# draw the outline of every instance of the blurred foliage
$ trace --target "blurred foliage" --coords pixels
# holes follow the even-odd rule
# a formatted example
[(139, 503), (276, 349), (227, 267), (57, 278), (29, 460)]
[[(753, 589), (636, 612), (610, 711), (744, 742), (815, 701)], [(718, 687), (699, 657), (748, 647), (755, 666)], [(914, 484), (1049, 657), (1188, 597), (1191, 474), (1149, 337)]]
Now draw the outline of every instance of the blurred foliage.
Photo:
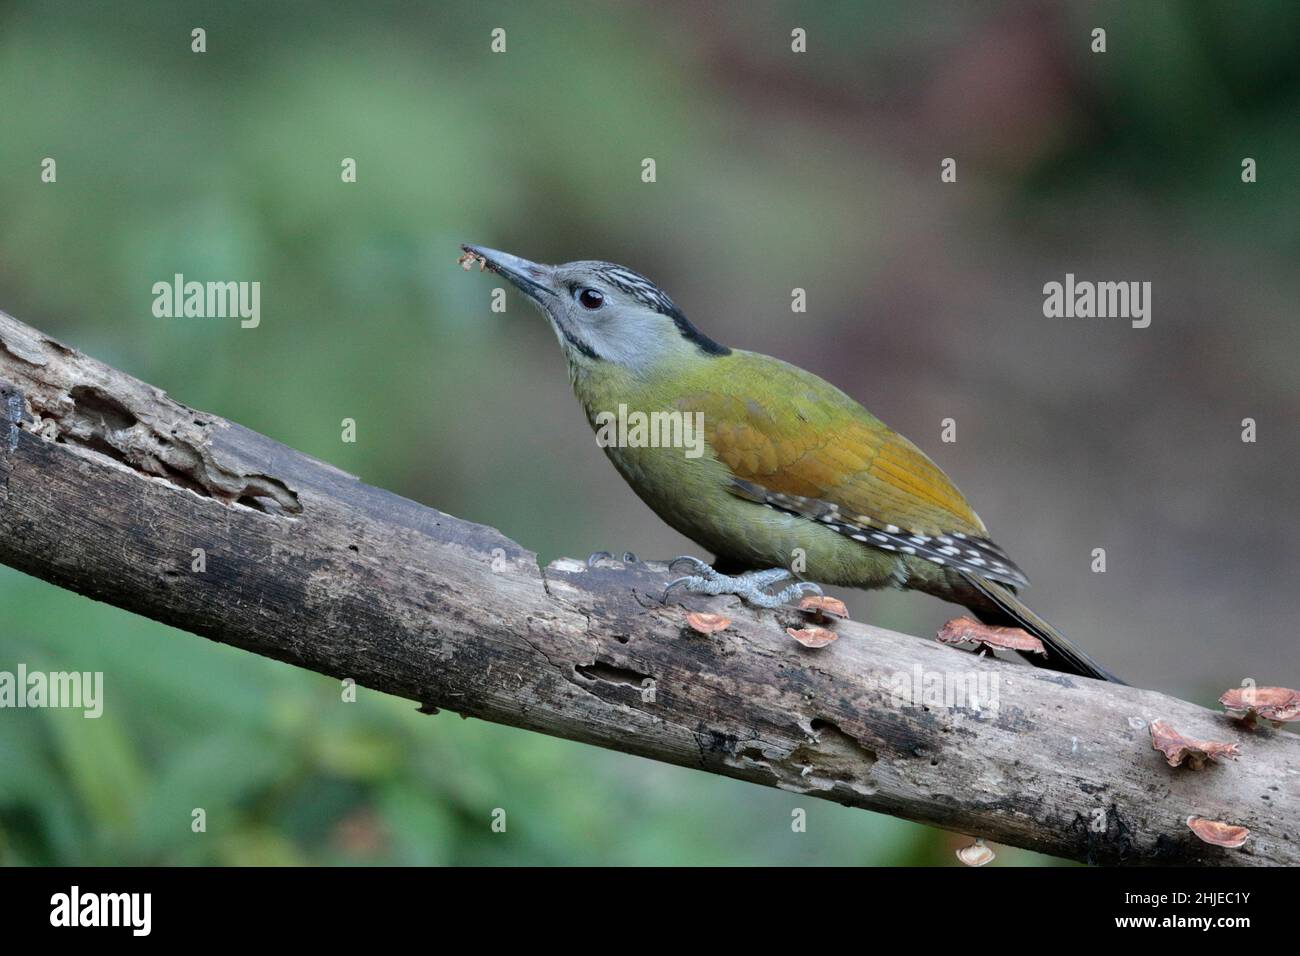
[[(650, 517), (599, 458), (565, 387), (561, 359), (541, 321), (486, 312), (487, 283), (454, 268), (458, 241), (476, 241), (548, 261), (595, 257), (624, 262), (659, 279), (710, 334), (815, 367), (908, 433), (928, 435), (945, 408), (987, 402), (942, 464), (968, 476), (989, 524), (1019, 529), (1066, 621), (1098, 623), (1098, 658), (1185, 693), (1209, 694), (1216, 631), (1243, 608), (1264, 623), (1290, 615), (1253, 568), (1295, 569), (1296, 494), (1267, 480), (1295, 463), (1293, 447), (1223, 468), (1197, 492), (1164, 493), (1166, 475), (1215, 453), (1212, 437), (1182, 452), (1141, 420), (1133, 408), (1198, 408), (1236, 387), (1227, 418), (1261, 407), (1295, 427), (1294, 308), (1300, 142), (1300, 5), (1283, 3), (1026, 3), (432, 4), (74, 3), (43, 0), (0, 7), (0, 308), (170, 392), (413, 498), (500, 528), (546, 558), (606, 548), (664, 555), (692, 549)], [(0, 569), (0, 668), (103, 670), (108, 704), (99, 721), (50, 710), (0, 712), (0, 861), (11, 863), (711, 863), (950, 864), (960, 839), (896, 820), (444, 714), (367, 692), (345, 705), (335, 682), (179, 633)], [(1135, 347), (1117, 330), (1026, 331), (1044, 275), (1114, 266), (1127, 279), (1136, 260), (1147, 275), (1191, 281), (1190, 292), (1162, 299), (1154, 332)], [(153, 318), (150, 287), (173, 276), (261, 281), (263, 324)], [(1211, 497), (1267, 489), (1279, 501), (1234, 506), (1243, 550), (1210, 568), (1195, 564)], [(1128, 543), (1144, 578), (1079, 582), (1075, 540), (1085, 528)], [(852, 605), (885, 626), (922, 630), (939, 611), (891, 594)], [(1183, 639), (1185, 620), (1206, 625), (1201, 670), (1156, 670), (1161, 640)], [(1150, 452), (1150, 473), (1104, 477), (1099, 462)], [(961, 192), (937, 193), (938, 156), (960, 155)], [(1148, 650), (1130, 649), (1119, 624), (1143, 613)], [(791, 287), (813, 288), (810, 314), (789, 321)], [(1260, 187), (1240, 188), (1240, 156), (1261, 157)], [(1160, 565), (1139, 549), (1153, 539), (1190, 563)], [(1105, 410), (1101, 381), (1127, 388), (1132, 404)], [(1110, 31), (1104, 59), (1087, 52), (1087, 31), (1098, 23)], [(809, 30), (810, 53), (789, 54), (790, 26)], [(488, 53), (489, 30), (508, 28), (508, 54)], [(1021, 485), (1001, 461), (1039, 461)], [(659, 183), (640, 183), (641, 157), (657, 157)], [(58, 159), (57, 185), (37, 181), (44, 156)], [(341, 158), (358, 159), (359, 183), (340, 183)], [(1197, 285), (1209, 274), (1233, 273), (1242, 287)], [(192, 27), (207, 29), (208, 53), (189, 52)], [(808, 810), (807, 834), (790, 833), (791, 808)], [(358, 421), (358, 443), (339, 442), (342, 418)], [(190, 833), (192, 808), (207, 810), (207, 833)], [(507, 809), (508, 833), (490, 832), (495, 807)], [(1174, 595), (1197, 592), (1180, 620)], [(1042, 861), (1007, 849), (1001, 863)], [(1228, 347), (1222, 327), (1248, 330)]]

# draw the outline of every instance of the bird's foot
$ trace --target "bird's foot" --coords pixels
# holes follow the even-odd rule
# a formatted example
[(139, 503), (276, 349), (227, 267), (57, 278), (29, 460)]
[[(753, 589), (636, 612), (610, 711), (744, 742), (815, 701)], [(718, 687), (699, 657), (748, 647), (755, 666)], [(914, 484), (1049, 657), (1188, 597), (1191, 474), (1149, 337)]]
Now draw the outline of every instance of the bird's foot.
[(669, 562), (670, 570), (679, 564), (689, 563), (695, 573), (672, 580), (665, 589), (664, 601), (675, 587), (683, 587), (692, 593), (708, 595), (733, 594), (758, 607), (776, 608), (806, 593), (822, 594), (821, 588), (816, 583), (799, 581), (790, 584), (775, 594), (767, 592), (768, 587), (793, 577), (792, 573), (784, 568), (774, 568), (747, 572), (734, 576), (721, 574), (705, 562), (690, 556), (680, 556)]
[[(592, 567), (601, 560), (606, 559), (614, 560), (613, 555), (607, 551), (598, 551), (589, 556), (586, 563), (588, 568)], [(622, 561), (626, 563), (639, 563), (639, 558), (633, 552), (627, 551), (623, 553)]]

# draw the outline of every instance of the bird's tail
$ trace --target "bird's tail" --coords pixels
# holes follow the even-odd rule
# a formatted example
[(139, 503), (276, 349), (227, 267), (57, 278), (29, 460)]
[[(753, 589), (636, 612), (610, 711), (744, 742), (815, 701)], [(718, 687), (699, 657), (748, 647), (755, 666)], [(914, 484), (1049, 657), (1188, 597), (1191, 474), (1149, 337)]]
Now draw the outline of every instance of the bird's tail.
[(967, 581), (987, 599), (988, 605), (971, 609), (984, 624), (1022, 628), (1040, 639), (1049, 653), (1046, 658), (1035, 654), (1026, 656), (1034, 664), (1058, 671), (1121, 684), (1125, 682), (1101, 666), (1067, 640), (1059, 631), (1029, 608), (1009, 589), (999, 584), (977, 576), (963, 574)]

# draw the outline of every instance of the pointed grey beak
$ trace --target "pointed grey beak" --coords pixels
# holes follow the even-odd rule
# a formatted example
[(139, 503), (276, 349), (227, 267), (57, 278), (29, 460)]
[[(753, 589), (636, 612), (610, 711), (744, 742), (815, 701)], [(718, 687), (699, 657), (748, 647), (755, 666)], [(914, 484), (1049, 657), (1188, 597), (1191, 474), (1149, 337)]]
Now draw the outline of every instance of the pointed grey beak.
[(554, 297), (558, 294), (551, 286), (552, 267), (527, 260), (510, 254), (485, 247), (463, 244), (462, 249), (471, 255), (478, 256), (485, 262), (488, 269), (504, 277), (514, 285), (524, 294), (539, 304), (544, 303), (544, 297)]

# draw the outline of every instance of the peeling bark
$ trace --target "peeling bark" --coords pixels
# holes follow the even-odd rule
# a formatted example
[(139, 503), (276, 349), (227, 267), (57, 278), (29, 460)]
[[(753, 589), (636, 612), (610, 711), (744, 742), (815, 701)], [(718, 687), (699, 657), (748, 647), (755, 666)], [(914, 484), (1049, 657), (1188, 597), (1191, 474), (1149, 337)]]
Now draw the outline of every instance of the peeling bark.
[[(541, 569), (535, 555), (499, 533), (385, 492), (245, 428), (193, 409), (0, 313), (0, 560), (47, 581), (224, 643), (416, 701), (427, 714), (443, 709), (836, 801), (1074, 859), (1108, 863), (1289, 864), (1300, 862), (1300, 741), (1285, 731), (1244, 732), (1225, 716), (1159, 693), (1037, 671), (852, 622), (833, 622), (839, 641), (817, 650), (799, 646), (784, 631), (805, 622), (797, 610), (755, 611), (726, 598), (690, 599), (691, 606), (731, 617), (727, 629), (703, 636), (686, 621), (686, 607), (658, 602), (667, 578), (663, 565), (561, 560)], [(1195, 772), (1171, 769), (1151, 746), (1148, 725), (1158, 718), (1200, 737), (1239, 743), (1241, 760)], [(1193, 814), (1247, 826), (1252, 835), (1240, 850), (1205, 845), (1185, 825)], [(931, 679), (964, 689), (956, 701), (929, 700), (923, 692)], [(206, 551), (206, 572), (190, 572), (195, 548)]]

